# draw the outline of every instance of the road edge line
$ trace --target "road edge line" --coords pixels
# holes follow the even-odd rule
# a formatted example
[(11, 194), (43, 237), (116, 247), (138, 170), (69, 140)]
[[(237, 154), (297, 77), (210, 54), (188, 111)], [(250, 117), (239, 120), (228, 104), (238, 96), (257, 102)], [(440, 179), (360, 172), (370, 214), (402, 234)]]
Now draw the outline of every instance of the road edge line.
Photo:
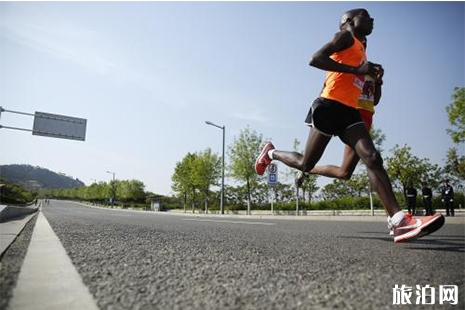
[(21, 270), (8, 308), (12, 310), (21, 309), (46, 309), (50, 310), (55, 309), (80, 310), (82, 309), (95, 310), (99, 309), (93, 297), (74, 266), (58, 238), (45, 217), (40, 210), (38, 216)]

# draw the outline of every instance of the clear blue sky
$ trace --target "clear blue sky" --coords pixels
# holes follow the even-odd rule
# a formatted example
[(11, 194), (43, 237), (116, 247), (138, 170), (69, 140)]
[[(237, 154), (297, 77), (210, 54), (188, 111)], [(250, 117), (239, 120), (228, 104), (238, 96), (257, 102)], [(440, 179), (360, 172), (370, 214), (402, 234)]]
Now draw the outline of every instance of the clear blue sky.
[[(397, 144), (409, 144), (415, 155), (443, 166), (447, 149), (453, 145), (445, 130), (449, 126), (445, 109), (456, 86), (464, 87), (465, 55), (465, 2), (138, 2), (0, 2), (0, 105), (7, 109), (33, 113), (37, 111), (81, 117), (88, 119), (87, 140), (83, 142), (33, 136), (29, 133), (4, 129), (0, 130), (0, 164), (30, 164), (65, 173), (90, 184), (92, 179), (107, 181), (112, 177), (106, 171), (115, 171), (117, 179), (138, 179), (146, 184), (148, 190), (163, 194), (171, 193), (171, 177), (176, 163), (189, 152), (198, 152), (209, 148), (221, 155), (221, 130), (205, 125), (205, 119), (226, 126), (226, 143), (230, 144), (246, 126), (273, 140), (278, 149), (291, 150), (294, 138), (306, 141), (308, 129), (303, 123), (310, 104), (322, 88), (324, 72), (308, 66), (309, 57), (337, 33), (339, 16), (348, 9), (365, 7), (375, 19), (375, 28), (368, 40), (368, 59), (385, 67), (383, 97), (375, 115), (374, 125), (387, 135), (383, 149), (388, 150)], [(32, 128), (32, 118), (3, 112), (0, 123), (5, 126)], [(331, 143), (321, 163), (340, 163), (344, 146), (336, 137)]]

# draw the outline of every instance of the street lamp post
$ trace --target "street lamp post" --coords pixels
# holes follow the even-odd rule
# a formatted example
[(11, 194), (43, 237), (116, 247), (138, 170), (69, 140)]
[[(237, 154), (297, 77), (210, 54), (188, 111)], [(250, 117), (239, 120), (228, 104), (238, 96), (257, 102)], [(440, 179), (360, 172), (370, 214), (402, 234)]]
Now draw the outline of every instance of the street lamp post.
[(114, 208), (114, 202), (116, 194), (115, 183), (115, 172), (105, 171), (108, 173), (113, 175), (112, 193), (112, 196), (111, 207)]
[(225, 163), (225, 126), (220, 126), (209, 121), (204, 122), (208, 125), (210, 125), (218, 128), (222, 130), (223, 131), (223, 135), (222, 154), (222, 182), (221, 189), (220, 208), (220, 213), (223, 214), (224, 214), (224, 183)]

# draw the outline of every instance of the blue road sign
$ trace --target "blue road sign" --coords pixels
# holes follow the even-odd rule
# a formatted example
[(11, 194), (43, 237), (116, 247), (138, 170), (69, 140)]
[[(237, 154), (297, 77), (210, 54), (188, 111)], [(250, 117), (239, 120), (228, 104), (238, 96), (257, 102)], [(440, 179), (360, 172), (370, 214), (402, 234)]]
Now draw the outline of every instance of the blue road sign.
[(268, 167), (268, 182), (269, 186), (273, 186), (276, 185), (278, 178), (278, 169), (277, 165), (272, 163)]

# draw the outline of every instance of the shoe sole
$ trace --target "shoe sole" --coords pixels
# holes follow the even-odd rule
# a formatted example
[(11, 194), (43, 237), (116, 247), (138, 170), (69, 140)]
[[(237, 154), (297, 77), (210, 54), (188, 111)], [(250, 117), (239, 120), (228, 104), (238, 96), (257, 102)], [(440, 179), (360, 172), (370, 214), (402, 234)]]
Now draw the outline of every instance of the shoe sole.
[(437, 215), (439, 216), (433, 218), (429, 221), (428, 222), (423, 224), (416, 229), (409, 232), (400, 236), (399, 237), (399, 238), (394, 237), (394, 242), (398, 243), (416, 239), (423, 237), (432, 233), (438, 230), (443, 226), (445, 222), (445, 217), (441, 214)]
[(257, 157), (254, 167), (255, 172), (259, 175), (263, 175), (265, 171), (264, 172), (260, 174), (257, 170), (257, 166), (260, 162), (260, 160), (266, 153), (267, 152), (275, 147), (271, 144), (272, 148), (266, 148), (266, 144), (259, 156)]

